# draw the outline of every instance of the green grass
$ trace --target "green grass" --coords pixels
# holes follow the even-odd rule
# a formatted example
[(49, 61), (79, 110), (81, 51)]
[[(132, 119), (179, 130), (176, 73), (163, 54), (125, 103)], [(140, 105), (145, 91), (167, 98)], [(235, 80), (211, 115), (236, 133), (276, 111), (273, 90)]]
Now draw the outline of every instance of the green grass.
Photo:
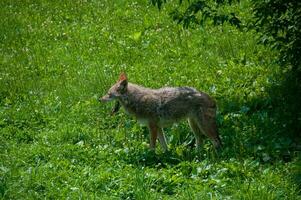
[[(286, 124), (275, 116), (270, 92), (281, 80), (281, 68), (274, 62), (276, 53), (257, 44), (256, 33), (239, 31), (228, 25), (185, 30), (171, 20), (168, 14), (174, 7), (169, 3), (160, 12), (146, 1), (43, 1), (16, 1), (1, 1), (0, 6), (0, 163), (0, 198), (5, 199), (189, 199), (300, 199), (300, 152), (296, 141), (282, 134)], [(126, 71), (130, 81), (150, 87), (157, 88), (164, 86), (192, 86), (209, 93), (217, 100), (219, 107), (218, 118), (224, 149), (220, 156), (215, 155), (210, 142), (206, 141), (200, 153), (185, 145), (193, 138), (187, 123), (181, 123), (165, 130), (171, 152), (164, 155), (159, 147), (155, 155), (147, 150), (148, 130), (122, 111), (114, 117), (109, 115), (112, 104), (102, 105), (97, 100), (116, 80), (121, 71)], [(248, 16), (249, 2), (243, 1), (236, 9)]]

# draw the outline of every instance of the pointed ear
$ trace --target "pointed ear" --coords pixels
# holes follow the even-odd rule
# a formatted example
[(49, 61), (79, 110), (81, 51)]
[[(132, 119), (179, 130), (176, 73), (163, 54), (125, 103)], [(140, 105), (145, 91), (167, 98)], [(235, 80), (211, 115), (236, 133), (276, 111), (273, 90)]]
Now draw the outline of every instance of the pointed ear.
[(120, 74), (119, 81), (122, 81), (127, 80), (127, 77), (125, 73), (123, 72)]
[(124, 72), (120, 75), (119, 79), (118, 83), (119, 81), (119, 89), (121, 92), (125, 92), (128, 84), (128, 81), (125, 73)]

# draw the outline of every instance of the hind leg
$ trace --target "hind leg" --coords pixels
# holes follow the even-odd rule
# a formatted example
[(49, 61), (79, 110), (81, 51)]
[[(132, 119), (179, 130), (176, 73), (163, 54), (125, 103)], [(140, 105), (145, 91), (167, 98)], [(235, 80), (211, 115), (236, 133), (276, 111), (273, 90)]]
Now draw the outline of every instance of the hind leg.
[(203, 136), (202, 130), (199, 127), (196, 121), (197, 120), (192, 119), (194, 118), (190, 118), (188, 119), (189, 123), (189, 124), (195, 136), (196, 142), (196, 146), (199, 150), (203, 142), (204, 137)]
[(222, 145), (218, 132), (215, 116), (215, 109), (207, 109), (202, 112), (198, 114), (196, 119), (198, 126), (202, 131), (211, 141), (216, 149), (220, 149)]

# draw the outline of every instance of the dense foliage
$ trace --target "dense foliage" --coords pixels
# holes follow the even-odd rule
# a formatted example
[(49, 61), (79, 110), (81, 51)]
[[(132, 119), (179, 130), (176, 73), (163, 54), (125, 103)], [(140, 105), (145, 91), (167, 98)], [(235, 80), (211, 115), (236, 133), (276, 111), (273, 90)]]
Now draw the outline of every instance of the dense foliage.
[(292, 0), (266, 0), (268, 1), (253, 0), (254, 4), (254, 15), (255, 21), (253, 26), (257, 31), (262, 32), (261, 39), (263, 43), (268, 44), (280, 51), (280, 58), (281, 64), (289, 64), (293, 68), (292, 70), (299, 73), (300, 76), (301, 66), (301, 3), (300, 1)]
[[(284, 64), (290, 64), (294, 71), (300, 73), (301, 69), (301, 59), (299, 55), (301, 54), (301, 2), (293, 0), (268, 0), (264, 1), (258, 0), (251, 0), (251, 5), (252, 18), (243, 19), (249, 22), (248, 27), (256, 30), (261, 33), (261, 42), (279, 50), (281, 56), (279, 60)], [(227, 13), (227, 9), (218, 9), (225, 6), (230, 5), (241, 2), (240, 1), (224, 0), (216, 0), (206, 1), (202, 0), (190, 1), (184, 5), (184, 10), (180, 11), (179, 10), (184, 1), (180, 0), (177, 7), (170, 13), (173, 19), (179, 23), (183, 23), (184, 28), (188, 28), (190, 24), (195, 24), (203, 26), (207, 19), (212, 21), (214, 25), (220, 25), (228, 21), (232, 25), (240, 27), (242, 18), (246, 16), (235, 17), (237, 13), (233, 12)], [(161, 9), (162, 5), (168, 1), (164, 0), (151, 0), (152, 4)]]
[[(240, 27), (241, 21), (237, 17), (234, 12), (227, 12), (227, 10), (219, 9), (226, 4), (231, 4), (234, 2), (231, 0), (220, 0), (206, 1), (202, 0), (194, 1), (189, 2), (184, 5), (184, 9), (181, 9), (181, 5), (184, 4), (182, 0), (179, 1), (179, 6), (170, 12), (170, 14), (175, 21), (179, 24), (183, 24), (183, 27), (186, 28), (194, 26), (194, 25), (203, 26), (209, 21), (216, 25), (221, 25), (227, 22), (237, 27)], [(167, 0), (151, 0), (152, 4), (156, 6), (161, 9), (163, 3), (167, 3)], [(233, 1), (236, 2), (238, 1)]]
[(276, 93), (272, 92), (271, 94), (275, 104), (280, 108), (275, 111), (281, 113), (286, 113), (283, 117), (289, 124), (288, 131), (285, 131), (286, 133), (292, 131), (296, 138), (300, 143), (301, 123), (301, 109), (300, 105), (301, 99), (301, 26), (301, 2), (293, 0), (266, 0), (268, 1), (253, 0), (253, 19), (251, 27), (258, 31), (260, 34), (260, 41), (278, 51), (279, 55), (277, 59), (283, 70), (283, 80), (279, 87), (274, 87)]

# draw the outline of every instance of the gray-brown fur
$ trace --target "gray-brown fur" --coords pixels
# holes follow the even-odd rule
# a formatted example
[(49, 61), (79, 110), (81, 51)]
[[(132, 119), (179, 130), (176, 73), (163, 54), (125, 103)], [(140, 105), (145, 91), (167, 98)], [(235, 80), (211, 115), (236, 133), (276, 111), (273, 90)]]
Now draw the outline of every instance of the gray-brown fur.
[(215, 117), (216, 109), (216, 105), (212, 98), (206, 93), (197, 91), (196, 89), (189, 87), (168, 87), (157, 89), (153, 89), (147, 88), (134, 84), (128, 82), (125, 74), (122, 74), (118, 82), (112, 86), (107, 95), (101, 98), (101, 101), (117, 100), (129, 114), (133, 115), (140, 121), (147, 124), (149, 126), (151, 134), (151, 140), (150, 147), (155, 150), (156, 139), (158, 138), (164, 150), (168, 150), (162, 128), (182, 119), (188, 119), (196, 138), (196, 144), (198, 148), (202, 142), (202, 134), (208, 136), (211, 140), (216, 148), (220, 148), (221, 144), (216, 125)]

